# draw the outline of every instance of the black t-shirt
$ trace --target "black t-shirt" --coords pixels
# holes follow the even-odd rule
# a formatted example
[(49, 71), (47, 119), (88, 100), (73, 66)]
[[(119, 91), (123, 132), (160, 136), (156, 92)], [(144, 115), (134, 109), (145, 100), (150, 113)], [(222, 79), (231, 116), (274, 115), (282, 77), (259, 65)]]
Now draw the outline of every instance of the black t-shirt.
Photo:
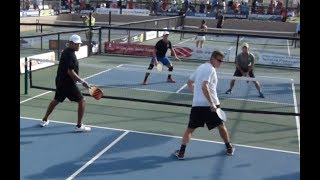
[(56, 80), (57, 84), (73, 84), (77, 83), (68, 75), (68, 69), (73, 69), (77, 75), (79, 72), (79, 63), (76, 57), (75, 52), (74, 50), (70, 48), (65, 48), (61, 55), (57, 72)]
[(222, 14), (218, 14), (217, 17), (218, 20), (216, 28), (222, 28), (222, 25), (224, 18)]
[(169, 40), (166, 42), (162, 41), (164, 40), (162, 39), (158, 41), (155, 46), (156, 50), (157, 50), (156, 55), (158, 57), (165, 57), (167, 50), (172, 48), (171, 42)]

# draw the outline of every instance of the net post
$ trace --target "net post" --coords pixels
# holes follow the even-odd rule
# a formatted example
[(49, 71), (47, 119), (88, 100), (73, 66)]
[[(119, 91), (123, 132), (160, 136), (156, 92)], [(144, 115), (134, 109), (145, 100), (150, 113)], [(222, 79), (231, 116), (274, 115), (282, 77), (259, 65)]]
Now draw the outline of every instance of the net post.
[(38, 28), (39, 24), (38, 26), (39, 22), (39, 19), (36, 19), (36, 32), (38, 32), (39, 26)]
[(108, 35), (108, 41), (110, 44), (110, 39), (111, 39), (110, 35), (111, 31), (110, 32), (111, 22), (111, 11), (109, 11), (109, 15), (108, 18), (109, 22)]
[(88, 50), (88, 56), (91, 56), (92, 54), (92, 21), (91, 23), (92, 19), (92, 13), (90, 10), (89, 17), (89, 35)]
[(29, 64), (29, 72), (28, 70), (29, 74), (29, 82), (31, 89), (33, 87), (32, 82), (32, 68), (31, 70), (32, 66), (32, 63), (30, 59)]
[(40, 46), (42, 52), (43, 49), (43, 35), (42, 37), (41, 35), (40, 40), (41, 45)]
[(57, 53), (58, 59), (60, 56), (60, 33), (58, 33), (58, 41), (57, 39), (58, 43), (57, 46), (58, 52)]
[(101, 54), (102, 52), (101, 53), (102, 39), (102, 29), (100, 26), (99, 31), (99, 42), (98, 53)]
[[(239, 44), (239, 35), (237, 35), (236, 49), (235, 53), (235, 57), (237, 57)], [(235, 61), (235, 63), (236, 63), (236, 62)]]
[(24, 77), (25, 81), (25, 89), (24, 94), (27, 95), (28, 93), (28, 61), (27, 57), (25, 57), (25, 61), (24, 65), (25, 71)]

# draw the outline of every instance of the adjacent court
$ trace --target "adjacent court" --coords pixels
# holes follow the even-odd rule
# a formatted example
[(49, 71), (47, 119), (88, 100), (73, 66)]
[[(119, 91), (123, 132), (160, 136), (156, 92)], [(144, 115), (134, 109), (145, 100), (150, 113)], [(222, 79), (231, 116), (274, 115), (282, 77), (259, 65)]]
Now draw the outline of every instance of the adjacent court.
[(180, 138), (175, 136), (163, 135), (119, 129), (105, 128), (93, 126), (92, 132), (86, 133), (77, 133), (73, 131), (75, 125), (70, 123), (56, 122), (51, 122), (49, 126), (43, 128), (39, 126), (40, 119), (21, 117), (20, 120), (20, 179), (111, 179), (115, 180), (130, 179), (138, 180), (143, 179), (153, 179), (157, 180), (170, 179), (196, 179), (207, 180), (218, 179), (229, 180), (238, 179), (255, 180), (259, 179), (266, 180), (288, 180), (299, 179), (300, 175), (300, 160), (299, 153), (254, 147), (235, 144), (236, 150), (234, 156), (227, 156), (225, 150), (224, 144), (217, 142), (194, 139), (187, 148), (186, 160), (177, 160), (171, 153), (180, 146)]

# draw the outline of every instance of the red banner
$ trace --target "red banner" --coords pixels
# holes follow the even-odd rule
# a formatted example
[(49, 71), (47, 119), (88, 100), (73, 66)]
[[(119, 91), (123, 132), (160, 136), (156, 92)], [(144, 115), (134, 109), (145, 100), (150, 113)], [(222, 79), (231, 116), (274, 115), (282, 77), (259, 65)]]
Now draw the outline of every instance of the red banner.
[[(173, 47), (178, 57), (187, 58), (191, 57), (193, 52), (193, 50), (191, 48), (187, 47), (181, 47), (175, 46)], [(172, 53), (171, 55), (173, 55)]]
[(139, 56), (147, 56), (151, 57), (153, 52), (154, 46), (150, 45), (130, 44), (126, 43), (113, 43), (105, 42), (105, 53), (114, 54), (132, 55)]

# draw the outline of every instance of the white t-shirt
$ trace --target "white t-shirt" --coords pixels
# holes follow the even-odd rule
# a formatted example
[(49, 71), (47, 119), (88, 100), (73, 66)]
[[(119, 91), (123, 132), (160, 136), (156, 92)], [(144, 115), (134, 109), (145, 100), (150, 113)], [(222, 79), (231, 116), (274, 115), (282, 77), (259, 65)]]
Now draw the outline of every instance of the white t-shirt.
[(216, 70), (209, 62), (208, 62), (201, 65), (197, 68), (195, 72), (193, 72), (189, 79), (193, 81), (194, 81), (194, 90), (193, 101), (192, 106), (210, 106), (209, 102), (208, 101), (204, 95), (202, 89), (202, 85), (204, 81), (208, 81), (209, 83), (209, 92), (211, 96), (212, 100), (212, 101), (215, 105), (219, 105), (221, 103), (220, 102), (217, 95), (217, 89), (216, 91), (218, 80)]

